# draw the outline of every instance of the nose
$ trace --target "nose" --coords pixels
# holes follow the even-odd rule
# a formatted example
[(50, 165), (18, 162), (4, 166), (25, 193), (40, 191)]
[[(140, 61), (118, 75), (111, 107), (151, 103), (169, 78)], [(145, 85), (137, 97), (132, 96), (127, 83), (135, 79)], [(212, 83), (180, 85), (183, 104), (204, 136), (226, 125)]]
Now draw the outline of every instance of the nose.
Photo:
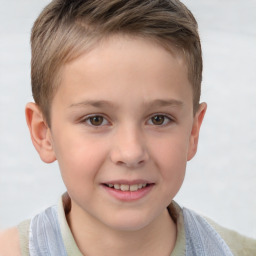
[(110, 156), (112, 162), (118, 165), (124, 166), (128, 168), (137, 168), (143, 166), (147, 162), (149, 158), (148, 151), (146, 146), (146, 142), (143, 135), (138, 129), (127, 127), (119, 130), (112, 142), (112, 148)]

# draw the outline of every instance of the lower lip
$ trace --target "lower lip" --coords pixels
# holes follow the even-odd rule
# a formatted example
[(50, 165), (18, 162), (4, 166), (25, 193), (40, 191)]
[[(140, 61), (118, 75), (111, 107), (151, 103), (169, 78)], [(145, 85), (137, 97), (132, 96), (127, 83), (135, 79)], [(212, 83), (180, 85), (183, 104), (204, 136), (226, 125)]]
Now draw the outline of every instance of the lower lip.
[(126, 201), (126, 202), (138, 200), (144, 197), (150, 192), (153, 187), (153, 184), (149, 185), (144, 188), (140, 189), (136, 191), (125, 191), (114, 189), (104, 185), (102, 185), (105, 190), (112, 196), (117, 199), (122, 201)]

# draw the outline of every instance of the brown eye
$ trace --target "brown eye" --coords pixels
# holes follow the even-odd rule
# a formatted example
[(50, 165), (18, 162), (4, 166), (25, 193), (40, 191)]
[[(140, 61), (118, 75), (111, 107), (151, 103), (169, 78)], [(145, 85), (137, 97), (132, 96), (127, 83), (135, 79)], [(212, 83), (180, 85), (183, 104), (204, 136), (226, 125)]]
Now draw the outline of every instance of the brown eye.
[(104, 118), (101, 116), (92, 116), (94, 117), (90, 117), (88, 120), (91, 125), (95, 126), (99, 126), (103, 124)]
[(150, 126), (151, 125), (162, 126), (169, 124), (173, 120), (169, 117), (165, 115), (155, 115), (151, 117), (149, 121)]
[(151, 118), (153, 124), (156, 125), (162, 125), (163, 124), (165, 120), (165, 116), (161, 115), (157, 115)]

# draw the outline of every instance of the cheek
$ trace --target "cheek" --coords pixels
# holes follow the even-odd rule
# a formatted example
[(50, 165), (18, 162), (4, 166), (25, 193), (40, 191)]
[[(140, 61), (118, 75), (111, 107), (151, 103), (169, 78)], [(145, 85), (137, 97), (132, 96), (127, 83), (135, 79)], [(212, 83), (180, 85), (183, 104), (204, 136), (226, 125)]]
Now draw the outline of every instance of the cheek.
[(159, 162), (159, 170), (161, 177), (161, 183), (160, 192), (163, 196), (162, 199), (166, 206), (170, 204), (170, 199), (174, 198), (180, 189), (184, 180), (185, 176), (186, 164), (187, 163), (186, 158), (186, 154), (184, 154), (184, 149), (183, 145), (179, 145), (169, 145), (165, 147), (158, 151), (159, 157), (158, 156)]
[(64, 182), (66, 185), (74, 183), (78, 184), (84, 182), (93, 180), (98, 172), (106, 157), (107, 151), (106, 147), (104, 147), (104, 144), (99, 145), (96, 141), (91, 138), (84, 137), (79, 135), (75, 136), (75, 133), (71, 133), (65, 132), (65, 138), (59, 134), (56, 138), (57, 143), (55, 145), (55, 151), (57, 159), (61, 172)]
[(153, 155), (155, 159), (154, 160), (160, 171), (163, 179), (168, 183), (174, 186), (177, 184), (181, 184), (184, 178), (186, 168), (187, 160), (188, 143), (189, 139), (185, 136), (177, 133), (176, 135), (167, 137), (160, 140), (158, 140), (157, 147), (152, 147), (153, 152), (154, 151)]
[(163, 164), (162, 165), (166, 164), (166, 166), (173, 166), (177, 165), (178, 166), (182, 163), (186, 162), (188, 149), (189, 147), (189, 136), (183, 133), (174, 133), (167, 136), (160, 138), (159, 137), (156, 141), (151, 143), (151, 148), (154, 152), (153, 155), (156, 155), (159, 160), (159, 164)]
[(159, 153), (159, 160), (162, 164), (159, 163), (163, 178), (170, 184), (175, 185), (175, 184), (179, 184), (183, 181), (185, 173), (187, 161), (186, 159), (186, 155), (183, 150), (176, 147), (169, 146), (171, 147), (167, 148), (165, 149), (167, 150), (161, 152), (160, 150)]

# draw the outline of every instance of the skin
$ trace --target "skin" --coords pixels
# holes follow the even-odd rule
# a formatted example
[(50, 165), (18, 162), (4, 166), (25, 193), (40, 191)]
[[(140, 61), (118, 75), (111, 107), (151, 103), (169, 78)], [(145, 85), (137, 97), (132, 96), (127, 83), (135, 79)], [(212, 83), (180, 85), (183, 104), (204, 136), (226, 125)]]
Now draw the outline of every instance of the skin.
[[(114, 36), (103, 41), (92, 50), (64, 66), (62, 73), (61, 84), (52, 102), (51, 115), (51, 129), (45, 122), (39, 108), (33, 103), (29, 103), (26, 108), (27, 121), (33, 143), (43, 161), (49, 163), (58, 160), (61, 173), (71, 199), (72, 207), (67, 219), (78, 246), (84, 255), (170, 255), (176, 240), (176, 226), (166, 209), (181, 187), (184, 177), (187, 163), (196, 153), (200, 127), (206, 110), (206, 104), (201, 104), (196, 114), (193, 114), (192, 86), (188, 80), (186, 66), (182, 56), (173, 55), (162, 47), (146, 39), (118, 36)], [(129, 183), (139, 179), (152, 184), (149, 192), (139, 199), (126, 201), (115, 198), (108, 192), (103, 184), (119, 180)]]
[(0, 232), (0, 255), (3, 256), (20, 256), (21, 254), (19, 244), (19, 237), (17, 228), (14, 227), (4, 231)]

